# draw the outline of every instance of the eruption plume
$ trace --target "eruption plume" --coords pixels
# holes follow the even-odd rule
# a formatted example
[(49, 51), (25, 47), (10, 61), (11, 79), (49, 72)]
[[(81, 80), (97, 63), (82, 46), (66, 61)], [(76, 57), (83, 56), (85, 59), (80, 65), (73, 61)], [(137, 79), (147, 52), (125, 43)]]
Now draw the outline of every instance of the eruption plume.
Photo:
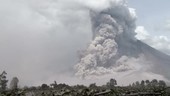
[[(135, 37), (135, 32), (136, 26), (135, 22), (137, 17), (133, 8), (129, 8), (124, 0), (110, 0), (110, 5), (109, 7), (99, 11), (91, 10), (90, 13), (91, 20), (92, 26), (93, 37), (92, 40), (88, 46), (86, 50), (83, 51), (83, 55), (81, 56), (79, 61), (75, 66), (76, 71), (76, 75), (86, 79), (87, 78), (92, 79), (98, 77), (106, 77), (108, 78), (110, 76), (115, 78), (119, 80), (124, 80), (121, 78), (125, 78), (132, 82), (134, 79), (139, 80), (138, 76), (140, 76), (140, 80), (143, 79), (155, 79), (155, 78), (164, 80), (168, 82), (170, 78), (169, 73), (169, 69), (170, 56), (167, 55), (153, 48), (139, 40), (138, 41)], [(123, 81), (126, 82), (128, 81)]]
[(120, 62), (118, 54), (119, 54), (118, 49), (118, 45), (116, 41), (115, 42), (117, 36), (122, 35), (126, 35), (129, 39), (134, 40), (136, 39), (134, 38), (135, 32), (134, 33), (135, 26), (135, 21), (136, 17), (135, 13), (133, 9), (127, 7), (126, 2), (121, 2), (124, 0), (120, 0), (118, 1), (122, 3), (117, 3), (117, 1), (113, 1), (112, 4), (114, 5), (109, 8), (98, 12), (96, 12), (91, 10), (90, 13), (91, 21), (92, 23), (93, 39), (87, 48), (84, 52), (82, 58), (81, 56), (79, 63), (74, 67), (78, 70), (77, 71), (76, 75), (82, 76), (83, 78), (88, 76), (91, 75), (102, 75), (107, 73), (111, 73), (117, 70), (115, 67), (117, 65), (116, 62)]

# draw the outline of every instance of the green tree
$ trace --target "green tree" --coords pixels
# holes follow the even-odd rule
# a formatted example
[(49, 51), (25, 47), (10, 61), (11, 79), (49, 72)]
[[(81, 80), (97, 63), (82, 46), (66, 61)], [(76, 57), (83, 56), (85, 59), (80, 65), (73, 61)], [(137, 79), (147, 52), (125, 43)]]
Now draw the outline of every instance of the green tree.
[(13, 77), (13, 78), (10, 83), (10, 88), (11, 90), (15, 90), (18, 89), (18, 83), (19, 81), (17, 77)]
[(137, 86), (135, 87), (139, 87), (140, 85), (139, 81), (136, 81), (135, 85)]
[(117, 81), (116, 80), (111, 78), (110, 80), (111, 81), (106, 84), (109, 88), (113, 88), (116, 84), (117, 86)]
[(58, 82), (54, 81), (55, 82), (49, 85), (53, 88), (57, 88), (57, 83)]
[(150, 81), (148, 80), (145, 81), (146, 86), (150, 86)]
[(89, 85), (89, 88), (93, 89), (97, 88), (96, 83), (93, 83)]
[(113, 86), (117, 85), (117, 81), (114, 79), (110, 79), (110, 85)]
[(154, 87), (158, 86), (158, 80), (157, 79), (153, 79), (151, 82), (151, 86)]
[(136, 86), (135, 83), (132, 83), (132, 87), (135, 87)]
[(5, 91), (7, 87), (7, 84), (8, 80), (6, 78), (7, 73), (4, 71), (0, 74), (0, 91)]
[(159, 80), (158, 85), (159, 83), (159, 87), (161, 87), (165, 88), (166, 86), (166, 85), (165, 81), (161, 80)]
[(146, 81), (142, 80), (140, 85), (143, 86), (145, 86), (145, 82)]
[(46, 84), (42, 84), (41, 87), (41, 89), (45, 90), (43, 89), (48, 89), (50, 87)]
[(141, 86), (140, 90), (144, 91), (145, 87), (145, 81), (143, 79), (140, 84), (140, 88)]

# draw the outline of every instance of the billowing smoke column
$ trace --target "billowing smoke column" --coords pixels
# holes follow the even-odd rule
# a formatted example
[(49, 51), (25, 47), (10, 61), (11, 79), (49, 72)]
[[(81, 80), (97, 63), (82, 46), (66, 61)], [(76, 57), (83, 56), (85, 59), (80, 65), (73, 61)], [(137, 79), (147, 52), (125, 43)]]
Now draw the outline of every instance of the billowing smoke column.
[[(91, 9), (90, 14), (91, 18), (93, 35), (93, 39), (89, 45), (86, 50), (83, 51), (83, 55), (80, 57), (80, 61), (78, 63), (75, 67), (76, 71), (77, 69), (76, 75), (80, 76), (84, 78), (85, 78), (89, 76), (95, 76), (102, 75), (115, 72), (118, 71), (116, 67), (122, 61), (119, 60), (127, 61), (128, 58), (125, 57), (127, 56), (123, 56), (119, 57), (118, 54), (118, 45), (116, 41), (115, 40), (117, 36), (121, 35), (125, 35), (130, 39), (135, 40), (134, 36), (135, 34), (134, 30), (136, 26), (135, 27), (135, 22), (136, 16), (134, 10), (135, 9), (128, 8), (125, 2), (122, 1), (124, 0), (115, 0), (110, 4), (112, 5), (110, 8), (102, 10), (103, 11), (97, 12)], [(126, 58), (126, 59), (122, 59), (122, 58)]]

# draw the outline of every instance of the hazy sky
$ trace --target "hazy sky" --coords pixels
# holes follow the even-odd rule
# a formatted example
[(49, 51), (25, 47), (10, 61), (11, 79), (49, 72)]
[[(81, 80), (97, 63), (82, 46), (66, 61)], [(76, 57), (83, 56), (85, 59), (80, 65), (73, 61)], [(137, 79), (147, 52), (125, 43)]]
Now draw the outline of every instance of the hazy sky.
[(128, 0), (129, 4), (129, 7), (132, 7), (136, 9), (136, 12), (138, 16), (137, 22), (137, 26), (140, 26), (140, 28), (138, 28), (138, 32), (142, 38), (144, 42), (145, 42), (153, 47), (154, 47), (162, 51), (167, 54), (170, 54), (170, 14), (168, 11), (170, 8), (170, 1), (162, 0)]
[[(165, 35), (169, 37), (170, 37), (170, 29), (168, 24), (170, 24), (169, 19), (170, 21), (170, 13), (168, 11), (170, 8), (170, 1), (164, 0), (128, 0), (129, 4), (129, 6), (135, 8), (136, 10), (136, 12), (138, 16), (137, 25), (141, 25), (146, 27), (145, 28), (149, 31), (150, 34), (155, 35)], [(167, 30), (166, 28), (167, 25)]]
[[(68, 80), (74, 73), (72, 66), (76, 64), (79, 50), (84, 49), (89, 42), (91, 38), (91, 27), (89, 15), (87, 8), (91, 8), (96, 10), (100, 10), (110, 5), (104, 0), (100, 2), (93, 0), (43, 0), (0, 0), (0, 71), (6, 70), (8, 74), (8, 78), (10, 79), (16, 75), (19, 79), (21, 85), (40, 84), (43, 82), (51, 82), (55, 79), (59, 82), (72, 82)], [(139, 38), (145, 42), (158, 49), (169, 54), (170, 52), (170, 14), (168, 11), (170, 8), (170, 1), (166, 0), (128, 0), (129, 6), (135, 8), (138, 16), (137, 22), (138, 30)]]

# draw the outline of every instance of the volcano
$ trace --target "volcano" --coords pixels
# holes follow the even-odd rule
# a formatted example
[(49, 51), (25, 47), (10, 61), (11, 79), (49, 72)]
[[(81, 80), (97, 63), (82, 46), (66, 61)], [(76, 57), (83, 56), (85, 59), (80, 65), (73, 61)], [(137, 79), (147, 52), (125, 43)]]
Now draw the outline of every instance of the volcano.
[[(111, 7), (103, 10), (101, 11), (96, 11), (90, 10), (90, 14), (92, 26), (93, 37), (91, 42), (88, 46), (83, 52), (84, 52), (79, 61), (77, 65), (76, 63), (75, 69), (77, 70), (76, 75), (86, 78), (87, 77), (102, 76), (110, 74), (119, 74), (122, 72), (126, 72), (133, 71), (133, 72), (129, 74), (133, 74), (135, 72), (141, 73), (145, 72), (146, 73), (150, 73), (158, 75), (163, 77), (167, 79), (170, 79), (169, 71), (170, 61), (170, 56), (163, 53), (153, 48), (139, 40), (138, 41), (135, 37), (136, 33), (134, 31), (136, 27), (135, 20), (136, 22), (136, 17), (135, 10), (131, 8), (129, 8), (125, 2), (115, 2), (117, 3), (113, 3)], [(152, 78), (156, 78), (158, 77), (154, 77)]]
[(169, 76), (170, 72), (169, 70), (170, 64), (170, 56), (155, 49), (139, 40), (135, 40), (135, 41), (126, 37), (126, 36), (122, 34), (122, 35), (117, 37), (116, 40), (116, 41), (118, 45), (118, 54), (119, 56), (117, 57), (121, 57), (123, 55), (127, 55), (125, 56), (131, 57), (138, 58), (141, 53), (145, 59), (144, 59), (143, 63), (147, 62), (151, 62), (149, 64), (153, 65), (152, 66), (152, 68), (150, 68), (150, 71), (154, 73), (162, 75), (169, 79), (170, 79), (170, 74)]

